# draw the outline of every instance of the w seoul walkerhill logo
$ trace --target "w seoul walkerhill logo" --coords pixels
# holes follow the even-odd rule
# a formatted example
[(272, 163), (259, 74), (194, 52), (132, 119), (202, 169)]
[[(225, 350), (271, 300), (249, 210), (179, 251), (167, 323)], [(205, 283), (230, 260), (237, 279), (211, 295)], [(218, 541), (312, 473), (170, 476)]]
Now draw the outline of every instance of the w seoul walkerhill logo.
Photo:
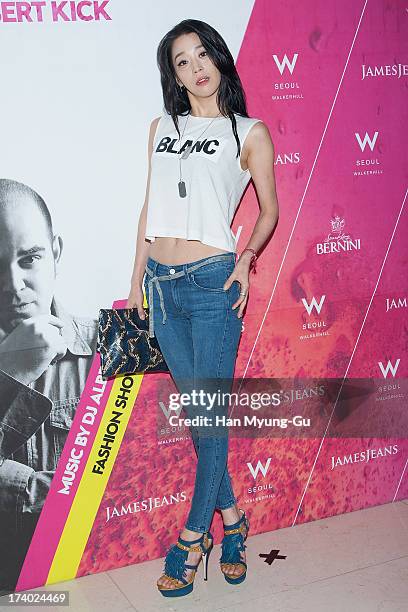
[(271, 461), (271, 457), (270, 456), (267, 460), (265, 465), (264, 466), (260, 460), (259, 459), (254, 469), (254, 467), (251, 462), (247, 462), (247, 465), (251, 473), (254, 480), (256, 480), (257, 476), (260, 471), (265, 479), (267, 472), (268, 472)]
[(356, 139), (362, 152), (365, 152), (366, 146), (368, 145), (372, 153), (373, 151), (378, 137), (379, 131), (375, 131), (373, 137), (370, 138), (370, 137), (366, 131), (363, 139), (360, 134), (357, 132), (355, 134)]
[(256, 464), (255, 468), (251, 462), (247, 462), (247, 466), (255, 482), (260, 476), (263, 480), (262, 484), (255, 484), (254, 486), (247, 489), (247, 493), (250, 494), (259, 493), (260, 491), (271, 490), (275, 490), (271, 482), (265, 482), (266, 477), (269, 470), (270, 465), (272, 458), (269, 456), (265, 464), (265, 466), (259, 459)]
[[(302, 330), (311, 330), (323, 332), (327, 326), (326, 321), (321, 314), (322, 309), (326, 296), (325, 294), (320, 297), (319, 303), (316, 299), (314, 295), (309, 303), (306, 298), (302, 298), (302, 303), (307, 314), (308, 320), (306, 321), (304, 320), (305, 314), (303, 311), (303, 317)], [(328, 335), (327, 331), (325, 333), (321, 333), (318, 335)], [(313, 310), (316, 313), (313, 317)]]
[(276, 54), (272, 55), (276, 68), (281, 78), (284, 79), (273, 83), (273, 88), (277, 93), (272, 95), (272, 100), (302, 99), (303, 95), (300, 90), (299, 82), (292, 79), (293, 75), (299, 55), (298, 53), (293, 53), (291, 60), (290, 60), (285, 52), (282, 59)]
[(336, 216), (330, 220), (331, 230), (323, 243), (316, 244), (316, 251), (317, 255), (333, 253), (339, 253), (360, 250), (361, 248), (361, 242), (360, 238), (352, 239), (351, 236), (344, 231), (345, 224), (345, 220), (338, 215), (334, 215)]
[(385, 379), (383, 383), (377, 387), (377, 395), (375, 399), (376, 402), (398, 401), (401, 406), (406, 404), (407, 395), (406, 388), (406, 378), (397, 377), (397, 373), (401, 360), (400, 358), (396, 358), (393, 364), (389, 358), (384, 366), (383, 361), (378, 361), (377, 364), (383, 378)]
[(400, 359), (399, 357), (393, 365), (389, 359), (385, 367), (383, 363), (384, 362), (380, 361), (379, 360), (378, 365), (380, 370), (383, 377), (386, 378), (388, 377), (388, 373), (391, 372), (392, 377), (395, 378), (400, 363)]
[(275, 53), (274, 55), (273, 53), (273, 58), (278, 69), (282, 77), (285, 69), (286, 68), (288, 69), (291, 75), (293, 75), (293, 73), (298, 57), (298, 53), (294, 53), (292, 57), (292, 60), (290, 62), (286, 54), (284, 56), (282, 62)]
[(169, 445), (188, 439), (189, 435), (189, 430), (184, 424), (176, 425), (170, 425), (169, 419), (173, 415), (180, 417), (182, 409), (182, 406), (174, 407), (167, 406), (161, 399), (158, 403), (159, 408), (158, 435), (158, 445)]
[[(355, 134), (356, 141), (361, 153), (365, 154), (365, 157), (360, 156), (355, 160), (355, 165), (358, 169), (353, 172), (354, 176), (358, 176), (379, 175), (383, 173), (383, 171), (381, 167), (379, 158), (375, 155), (370, 155), (370, 152), (373, 153), (377, 143), (379, 132), (375, 131), (371, 138), (366, 131), (363, 138), (357, 131)], [(377, 149), (379, 148), (377, 144)]]

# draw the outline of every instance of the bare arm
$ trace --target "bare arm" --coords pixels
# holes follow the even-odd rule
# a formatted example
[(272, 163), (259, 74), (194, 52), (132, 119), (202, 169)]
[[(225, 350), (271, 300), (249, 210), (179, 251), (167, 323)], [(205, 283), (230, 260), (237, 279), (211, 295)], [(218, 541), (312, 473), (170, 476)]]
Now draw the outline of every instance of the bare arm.
[[(270, 236), (278, 219), (279, 212), (274, 173), (274, 148), (268, 128), (264, 123), (258, 122), (251, 129), (245, 141), (242, 153), (243, 168), (248, 167), (255, 186), (259, 204), (261, 209), (252, 233), (246, 247), (251, 248), (258, 252)], [(246, 294), (240, 297), (232, 306), (233, 309), (239, 306), (238, 317), (242, 316), (248, 297), (248, 292), (250, 284), (249, 277), (249, 272), (252, 255), (251, 251), (245, 251), (241, 255), (233, 272), (223, 287), (227, 290), (234, 280), (238, 280), (241, 286), (241, 291)]]
[(153, 147), (153, 142), (157, 127), (160, 117), (156, 117), (152, 122), (150, 127), (148, 143), (148, 173), (144, 204), (139, 217), (135, 258), (131, 281), (130, 293), (128, 298), (126, 307), (131, 308), (137, 308), (140, 318), (145, 319), (143, 307), (143, 294), (142, 283), (150, 245), (149, 241), (145, 240), (148, 200), (151, 172), (151, 158)]
[(246, 246), (252, 248), (258, 252), (270, 236), (276, 224), (278, 218), (279, 212), (274, 172), (274, 146), (267, 126), (261, 122), (257, 122), (250, 131), (245, 143), (247, 150), (246, 162), (249, 169), (255, 186), (259, 204), (261, 210), (248, 243)]

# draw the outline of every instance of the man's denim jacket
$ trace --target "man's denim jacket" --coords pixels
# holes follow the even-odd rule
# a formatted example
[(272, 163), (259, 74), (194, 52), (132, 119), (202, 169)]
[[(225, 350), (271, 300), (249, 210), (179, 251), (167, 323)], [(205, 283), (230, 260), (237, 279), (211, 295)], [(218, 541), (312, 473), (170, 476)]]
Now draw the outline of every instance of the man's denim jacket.
[(24, 513), (40, 513), (46, 497), (81, 395), (89, 371), (96, 345), (97, 323), (95, 319), (72, 316), (66, 313), (54, 298), (50, 312), (63, 320), (62, 336), (66, 341), (68, 348), (64, 357), (51, 366), (35, 381), (28, 386), (0, 370), (0, 516), (15, 517), (14, 527), (17, 533), (22, 526)]

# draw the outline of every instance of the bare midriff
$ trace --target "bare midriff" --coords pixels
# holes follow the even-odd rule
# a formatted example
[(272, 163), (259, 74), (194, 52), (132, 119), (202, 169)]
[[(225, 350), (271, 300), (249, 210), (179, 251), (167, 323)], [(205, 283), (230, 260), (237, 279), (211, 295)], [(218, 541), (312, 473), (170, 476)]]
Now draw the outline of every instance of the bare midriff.
[(156, 237), (155, 241), (150, 244), (148, 255), (154, 260), (166, 265), (179, 265), (185, 263), (190, 263), (203, 258), (223, 253), (230, 252), (213, 246), (207, 245), (198, 240), (189, 240), (181, 238), (165, 237)]

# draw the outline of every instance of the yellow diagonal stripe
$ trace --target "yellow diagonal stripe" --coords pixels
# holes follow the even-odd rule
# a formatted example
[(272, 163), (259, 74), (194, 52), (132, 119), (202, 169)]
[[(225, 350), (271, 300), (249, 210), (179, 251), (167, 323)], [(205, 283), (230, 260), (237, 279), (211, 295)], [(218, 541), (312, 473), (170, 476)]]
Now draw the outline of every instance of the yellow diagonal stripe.
[(122, 441), (144, 374), (138, 374), (130, 376), (121, 376), (115, 378), (91, 451), (57, 549), (49, 572), (46, 584), (50, 584), (75, 578), (90, 533)]

